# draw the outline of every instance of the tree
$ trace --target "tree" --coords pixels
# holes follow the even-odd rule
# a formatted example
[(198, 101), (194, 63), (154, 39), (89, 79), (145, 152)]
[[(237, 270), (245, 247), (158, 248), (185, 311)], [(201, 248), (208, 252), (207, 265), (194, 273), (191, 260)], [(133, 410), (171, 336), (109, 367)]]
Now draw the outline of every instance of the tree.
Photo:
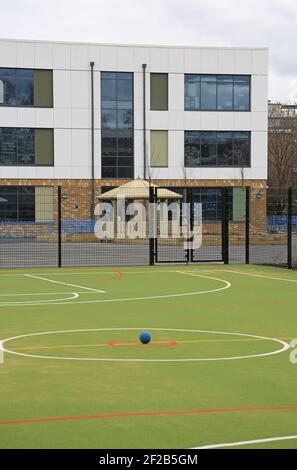
[(296, 167), (297, 157), (297, 105), (270, 104), (269, 107), (269, 122), (268, 145), (268, 181), (269, 187), (276, 188), (285, 188), (296, 185), (297, 181)]

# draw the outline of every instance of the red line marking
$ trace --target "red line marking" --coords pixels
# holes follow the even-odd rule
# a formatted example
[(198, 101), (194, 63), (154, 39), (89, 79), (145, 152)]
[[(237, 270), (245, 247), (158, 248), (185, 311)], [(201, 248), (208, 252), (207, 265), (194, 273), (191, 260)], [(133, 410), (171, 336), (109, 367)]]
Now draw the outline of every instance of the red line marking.
[(170, 411), (156, 411), (121, 413), (113, 413), (93, 415), (77, 416), (50, 417), (44, 418), (26, 419), (11, 421), (0, 421), (0, 425), (9, 425), (19, 424), (40, 423), (58, 421), (83, 420), (86, 419), (104, 419), (122, 417), (132, 417), (155, 416), (185, 415), (195, 414), (214, 413), (236, 412), (255, 411), (268, 411), (291, 410), (297, 410), (297, 406), (276, 406), (274, 407), (254, 407), (232, 408), (220, 408), (202, 409), (192, 410)]
[(178, 345), (177, 344), (177, 342), (173, 341), (168, 341), (168, 343), (164, 345), (145, 344), (141, 345), (139, 344), (131, 345), (125, 344), (121, 344), (121, 342), (125, 343), (124, 339), (120, 341), (116, 340), (118, 341), (110, 341), (105, 344), (112, 347), (137, 348), (144, 348), (148, 349), (157, 348), (165, 348)]
[(125, 273), (121, 271), (113, 270), (112, 269), (111, 274), (115, 274), (115, 276), (111, 277), (109, 277), (105, 276), (100, 278), (101, 282), (102, 280), (107, 281), (112, 281), (117, 280), (125, 276)]

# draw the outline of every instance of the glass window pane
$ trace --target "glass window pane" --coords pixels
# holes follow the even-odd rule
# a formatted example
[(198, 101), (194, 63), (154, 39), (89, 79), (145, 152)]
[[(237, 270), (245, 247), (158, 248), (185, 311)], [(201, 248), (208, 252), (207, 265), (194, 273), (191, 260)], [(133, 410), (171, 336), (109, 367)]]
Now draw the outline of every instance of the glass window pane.
[(132, 128), (132, 111), (130, 110), (117, 110), (117, 128), (121, 129), (124, 128)]
[(17, 188), (15, 187), (9, 187), (1, 186), (0, 189), (0, 220), (17, 220)]
[(133, 156), (133, 138), (132, 136), (130, 137), (119, 136), (118, 139), (118, 156)]
[(133, 167), (118, 167), (118, 177), (121, 178), (127, 178), (132, 179), (134, 176), (134, 171)]
[(31, 79), (33, 82), (33, 70), (31, 69), (15, 69), (16, 76), (17, 78), (19, 77)]
[(104, 100), (110, 100), (115, 101), (116, 99), (116, 80), (110, 80), (102, 80), (101, 83), (101, 99)]
[(16, 106), (16, 86), (15, 69), (0, 69), (0, 105), (12, 106)]
[(17, 165), (17, 138), (16, 129), (10, 128), (2, 128), (0, 131), (0, 165), (4, 166), (5, 165)]
[(234, 132), (234, 164), (240, 166), (249, 166), (250, 164), (250, 133), (248, 132)]
[(101, 121), (102, 128), (116, 128), (116, 111), (114, 110), (102, 110), (101, 116), (102, 122)]
[(102, 166), (116, 166), (117, 164), (117, 157), (102, 157)]
[(116, 178), (117, 176), (117, 168), (116, 166), (112, 167), (114, 166), (106, 167), (108, 166), (103, 166), (102, 169), (102, 178)]
[(119, 165), (122, 166), (128, 166), (133, 167), (133, 158), (125, 157), (119, 157), (118, 162)]
[(191, 132), (187, 131), (185, 133), (185, 166), (187, 167), (191, 167), (200, 166), (201, 162), (200, 145), (200, 133), (199, 131), (195, 131)]
[(34, 96), (33, 77), (31, 78), (26, 78), (20, 77), (16, 79), (17, 103), (18, 106), (33, 106), (34, 104)]
[(185, 75), (185, 109), (188, 110), (199, 110), (200, 108), (200, 75)]
[(168, 110), (168, 74), (164, 73), (150, 73), (150, 92), (151, 110)]
[(237, 110), (249, 110), (250, 106), (250, 80), (248, 76), (235, 76), (234, 79), (234, 109)]
[(116, 156), (117, 154), (117, 147), (116, 136), (102, 136), (102, 156)]
[(222, 76), (217, 76), (217, 109), (220, 110), (232, 110), (233, 108), (233, 78), (232, 76), (228, 76), (220, 75)]
[(117, 109), (121, 109), (132, 110), (133, 106), (132, 105), (132, 101), (117, 101)]
[(117, 76), (116, 72), (101, 72), (101, 77), (102, 81), (104, 79), (109, 79), (107, 80), (114, 79), (115, 81), (116, 77), (116, 74)]
[(17, 135), (18, 157), (18, 165), (34, 165), (35, 161), (34, 140), (34, 129), (21, 128), (23, 129), (18, 129)]
[(104, 109), (116, 109), (116, 101), (108, 100), (102, 100), (101, 103), (101, 108)]
[(35, 187), (18, 187), (18, 220), (29, 221), (35, 221)]
[(201, 78), (201, 109), (208, 110), (212, 110), (216, 109), (217, 104), (216, 103), (216, 76), (214, 75), (202, 75)]
[(132, 80), (117, 80), (117, 99), (119, 100), (132, 101)]
[(201, 165), (206, 166), (214, 166), (216, 165), (217, 155), (217, 145), (216, 132), (201, 132)]
[(233, 136), (232, 132), (217, 132), (217, 136), (218, 156), (218, 166), (231, 166), (234, 164), (233, 159)]

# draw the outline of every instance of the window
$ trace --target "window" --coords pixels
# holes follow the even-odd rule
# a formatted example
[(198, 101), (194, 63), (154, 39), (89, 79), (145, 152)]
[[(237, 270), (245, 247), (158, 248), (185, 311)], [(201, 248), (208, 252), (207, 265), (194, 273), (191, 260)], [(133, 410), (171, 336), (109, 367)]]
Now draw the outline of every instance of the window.
[(24, 107), (28, 106), (49, 107), (53, 107), (53, 83), (52, 70), (12, 69), (14, 68), (0, 68), (0, 106), (19, 106)]
[(164, 73), (150, 73), (150, 96), (151, 110), (168, 110), (168, 74)]
[(0, 128), (0, 166), (50, 166), (54, 164), (53, 130), (51, 129), (14, 128)]
[(234, 109), (239, 110), (249, 110), (250, 104), (250, 80), (248, 76), (235, 76), (234, 79)]
[(203, 75), (205, 76), (201, 76), (201, 109), (210, 110), (215, 110), (216, 108), (216, 76), (212, 75)]
[(233, 77), (229, 75), (220, 75), (222, 76), (217, 76), (217, 109), (220, 110), (232, 110), (233, 108)]
[[(192, 190), (192, 199), (194, 203), (202, 203), (202, 214), (203, 220), (216, 221), (221, 221), (222, 215), (222, 192), (221, 188), (196, 188)], [(229, 220), (232, 220), (233, 204), (233, 188), (229, 188), (227, 196), (227, 207), (229, 215)]]
[(200, 75), (185, 75), (185, 109), (194, 110), (199, 110), (200, 108)]
[(150, 134), (151, 137), (150, 142), (150, 163), (152, 167), (168, 167), (168, 131), (158, 130), (153, 130)]
[(185, 131), (185, 167), (197, 167), (201, 166), (210, 167), (246, 167), (250, 166), (250, 131), (244, 131), (232, 132), (224, 131)]
[(0, 186), (0, 220), (5, 221), (35, 221), (35, 187), (15, 186)]
[(213, 75), (185, 74), (185, 110), (207, 110), (230, 111), (249, 111), (250, 107), (250, 76), (228, 75)]
[(231, 132), (217, 132), (217, 165), (220, 166), (233, 166), (234, 162), (233, 161), (233, 133)]
[(200, 138), (200, 133), (195, 131), (194, 132), (188, 131), (186, 132), (185, 133), (185, 166), (190, 167), (200, 166), (201, 165)]
[(125, 72), (101, 72), (101, 142), (102, 168), (102, 178), (133, 178), (134, 174), (134, 140), (133, 136), (134, 132), (133, 111), (133, 73)]

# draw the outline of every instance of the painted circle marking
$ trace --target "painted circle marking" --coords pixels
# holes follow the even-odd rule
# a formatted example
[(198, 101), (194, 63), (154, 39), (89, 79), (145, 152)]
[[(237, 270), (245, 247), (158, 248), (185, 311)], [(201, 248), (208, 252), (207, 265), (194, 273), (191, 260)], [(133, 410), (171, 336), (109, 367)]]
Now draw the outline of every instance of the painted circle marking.
[[(7, 353), (14, 355), (32, 358), (43, 359), (82, 361), (121, 362), (202, 362), (236, 360), (270, 356), (282, 353), (290, 348), (290, 345), (286, 342), (280, 339), (255, 335), (250, 334), (229, 332), (212, 331), (208, 330), (178, 329), (160, 328), (140, 327), (138, 328), (106, 328), (88, 329), (66, 330), (51, 331), (45, 332), (26, 334), (8, 338), (0, 341), (0, 350)], [(250, 355), (240, 356), (221, 357), (211, 358), (180, 358), (158, 359), (134, 358), (90, 358), (55, 356), (45, 356), (18, 352), (4, 348), (4, 344), (13, 340), (29, 337), (41, 336), (53, 334), (60, 334), (80, 332), (107, 331), (134, 331), (138, 330), (150, 330), (155, 331), (178, 332), (201, 333), (206, 333), (222, 335), (231, 335), (259, 339), (276, 342), (282, 346), (282, 347), (274, 351)]]

